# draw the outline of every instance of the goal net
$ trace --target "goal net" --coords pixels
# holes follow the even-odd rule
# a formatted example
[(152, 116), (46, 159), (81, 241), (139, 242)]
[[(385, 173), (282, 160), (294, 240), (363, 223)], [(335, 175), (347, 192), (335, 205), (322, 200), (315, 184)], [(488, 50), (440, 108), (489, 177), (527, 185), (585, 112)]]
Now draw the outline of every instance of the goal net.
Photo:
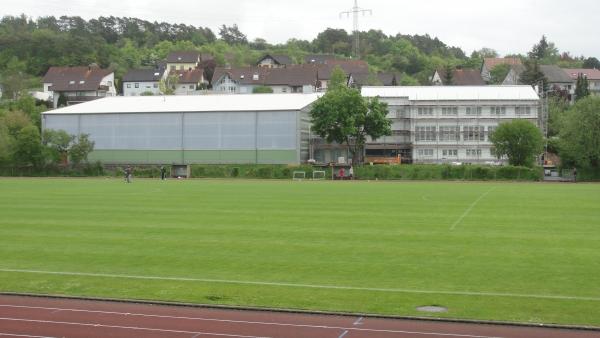
[(326, 171), (313, 171), (312, 175), (312, 179), (315, 180), (325, 180)]
[(302, 180), (306, 178), (306, 172), (304, 171), (293, 171), (293, 180)]

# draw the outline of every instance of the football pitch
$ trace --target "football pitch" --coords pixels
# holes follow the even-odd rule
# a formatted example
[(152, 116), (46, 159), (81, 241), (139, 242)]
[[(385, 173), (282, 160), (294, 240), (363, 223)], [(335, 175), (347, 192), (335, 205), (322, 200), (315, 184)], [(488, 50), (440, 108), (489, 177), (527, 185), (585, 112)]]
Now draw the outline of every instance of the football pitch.
[[(600, 184), (481, 183), (439, 182), (316, 182), (229, 180), (135, 180), (131, 185), (116, 179), (0, 179), (0, 291), (60, 295), (99, 297), (342, 312), (600, 326)], [(445, 306), (447, 312), (429, 314), (417, 311), (416, 306)]]

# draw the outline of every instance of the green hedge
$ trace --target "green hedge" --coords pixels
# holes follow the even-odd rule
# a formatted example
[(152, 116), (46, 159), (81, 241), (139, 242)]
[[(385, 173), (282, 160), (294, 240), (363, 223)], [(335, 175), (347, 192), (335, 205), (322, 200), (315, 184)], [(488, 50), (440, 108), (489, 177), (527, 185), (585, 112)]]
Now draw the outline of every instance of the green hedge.
[(489, 166), (467, 165), (456, 166), (446, 165), (411, 165), (389, 166), (380, 165), (382, 166), (362, 166), (354, 168), (355, 174), (358, 179), (381, 180), (506, 180), (529, 181), (537, 181), (542, 179), (543, 172), (541, 168), (537, 167), (532, 168), (508, 166)]
[[(378, 165), (372, 166), (355, 166), (354, 172), (357, 179), (364, 180), (496, 180), (537, 181), (542, 179), (543, 172), (541, 168), (537, 167), (532, 168), (507, 166), (489, 166), (467, 165), (460, 166), (442, 165)], [(294, 171), (305, 171), (307, 180), (312, 178), (313, 171), (326, 171), (325, 178), (331, 180), (331, 168), (323, 168), (306, 165), (295, 166), (279, 165), (191, 165), (191, 178), (234, 178), (257, 179), (291, 179)], [(33, 177), (60, 176), (70, 177), (105, 176), (122, 177), (124, 173), (124, 167), (104, 167), (99, 163), (95, 163), (76, 168), (52, 167), (36, 170), (30, 167), (22, 168), (6, 168), (0, 167), (0, 176), (29, 176)], [(160, 166), (140, 166), (134, 168), (133, 176), (139, 178), (160, 178)], [(581, 170), (578, 179), (585, 180), (600, 180), (600, 172), (589, 173)], [(168, 176), (170, 173), (170, 167), (166, 166)]]

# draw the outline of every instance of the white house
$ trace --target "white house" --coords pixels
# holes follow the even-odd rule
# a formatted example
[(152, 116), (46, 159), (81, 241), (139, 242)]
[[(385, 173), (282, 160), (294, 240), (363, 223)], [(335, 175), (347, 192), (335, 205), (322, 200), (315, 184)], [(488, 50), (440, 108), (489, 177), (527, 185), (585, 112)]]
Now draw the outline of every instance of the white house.
[(166, 77), (165, 67), (159, 67), (161, 66), (149, 69), (136, 69), (128, 71), (123, 78), (123, 96), (138, 96), (144, 93), (150, 93), (153, 95), (160, 95), (161, 93), (159, 86), (160, 81)]
[(52, 96), (54, 107), (58, 107), (58, 102), (61, 95), (65, 97), (67, 105), (89, 101), (103, 97), (116, 95), (116, 89), (114, 83), (114, 71), (90, 66), (88, 67), (51, 67), (42, 80), (43, 84), (43, 91)]

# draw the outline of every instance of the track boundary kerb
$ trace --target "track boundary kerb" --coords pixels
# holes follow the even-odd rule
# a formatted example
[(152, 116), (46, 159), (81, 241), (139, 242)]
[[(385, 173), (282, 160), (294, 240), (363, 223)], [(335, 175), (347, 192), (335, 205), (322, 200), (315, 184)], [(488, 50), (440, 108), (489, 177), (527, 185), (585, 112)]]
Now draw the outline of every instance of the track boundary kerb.
[(93, 301), (117, 303), (181, 307), (213, 309), (217, 310), (248, 311), (283, 313), (293, 314), (339, 316), (344, 317), (359, 317), (379, 319), (414, 320), (416, 321), (467, 324), (476, 324), (540, 328), (574, 330), (600, 332), (600, 327), (592, 326), (585, 326), (538, 323), (533, 323), (502, 321), (449, 318), (435, 317), (402, 316), (366, 313), (341, 312), (337, 311), (326, 311), (299, 309), (273, 308), (269, 307), (241, 306), (178, 302), (138, 299), (123, 299), (98, 297), (76, 296), (29, 293), (5, 292), (0, 292), (0, 296), (8, 296), (65, 300), (72, 300)]

